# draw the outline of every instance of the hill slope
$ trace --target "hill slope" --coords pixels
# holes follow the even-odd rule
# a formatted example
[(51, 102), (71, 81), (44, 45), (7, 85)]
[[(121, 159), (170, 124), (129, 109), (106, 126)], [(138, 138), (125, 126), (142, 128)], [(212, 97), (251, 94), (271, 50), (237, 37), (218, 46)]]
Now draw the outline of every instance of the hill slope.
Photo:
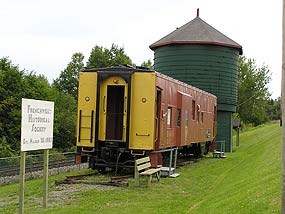
[[(178, 169), (180, 176), (176, 178), (162, 178), (160, 183), (153, 183), (150, 188), (143, 186), (136, 188), (133, 185), (133, 179), (129, 180), (130, 186), (127, 188), (108, 188), (88, 187), (81, 185), (64, 185), (55, 187), (54, 180), (63, 177), (63, 175), (54, 176), (50, 178), (50, 187), (49, 208), (45, 210), (41, 208), (41, 180), (26, 181), (26, 197), (25, 212), (30, 213), (123, 213), (233, 213), (281, 213), (281, 129), (278, 124), (269, 124), (255, 128), (241, 134), (240, 139), (240, 146), (232, 153), (227, 153), (227, 158), (223, 159), (213, 158), (209, 155), (196, 163), (188, 165)], [(17, 213), (17, 185), (0, 186), (0, 213)], [(109, 179), (104, 177), (97, 175), (92, 179)]]

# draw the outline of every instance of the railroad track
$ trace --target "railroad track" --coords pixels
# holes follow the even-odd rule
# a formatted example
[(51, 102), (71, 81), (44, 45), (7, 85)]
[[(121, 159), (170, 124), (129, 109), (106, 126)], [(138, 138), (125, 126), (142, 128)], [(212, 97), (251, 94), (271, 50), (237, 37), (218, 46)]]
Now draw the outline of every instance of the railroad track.
[[(1, 160), (0, 163), (0, 177), (12, 176), (19, 175), (20, 167), (18, 162), (15, 158), (14, 162), (16, 163), (8, 164), (1, 164)], [(74, 158), (75, 152), (73, 156), (73, 157), (66, 158), (55, 160), (49, 160), (49, 169), (51, 169), (69, 166), (75, 165), (75, 156)], [(26, 161), (26, 165), (25, 169), (26, 173), (29, 173), (43, 170), (44, 162), (31, 159), (28, 158)]]
[(94, 172), (94, 173), (83, 174), (71, 176), (65, 176), (67, 177), (63, 180), (58, 180), (54, 183), (57, 185), (66, 184), (82, 184), (95, 185), (99, 185), (114, 186), (121, 187), (128, 186), (128, 182), (127, 181), (126, 183), (127, 179), (134, 177), (131, 175), (127, 175), (111, 177), (107, 180), (100, 180), (100, 181), (93, 179), (88, 179), (88, 177), (98, 174)]
[[(19, 161), (15, 159), (15, 160), (11, 162), (15, 162), (15, 164), (1, 164), (1, 159), (0, 162), (0, 177), (12, 176), (19, 175), (20, 168), (19, 163)], [(68, 153), (69, 157), (67, 158), (60, 159), (56, 160), (50, 160), (49, 163), (49, 169), (53, 169), (63, 167), (75, 165), (75, 153)], [(43, 161), (37, 161), (33, 160), (28, 157), (26, 161), (26, 165), (25, 169), (26, 173), (29, 173), (43, 170), (43, 165), (44, 165)], [(180, 167), (188, 164), (192, 162), (196, 162), (197, 160), (198, 159), (191, 158), (190, 160), (186, 158), (182, 158), (177, 160), (177, 167)], [(35, 158), (36, 159), (34, 155), (33, 158)]]

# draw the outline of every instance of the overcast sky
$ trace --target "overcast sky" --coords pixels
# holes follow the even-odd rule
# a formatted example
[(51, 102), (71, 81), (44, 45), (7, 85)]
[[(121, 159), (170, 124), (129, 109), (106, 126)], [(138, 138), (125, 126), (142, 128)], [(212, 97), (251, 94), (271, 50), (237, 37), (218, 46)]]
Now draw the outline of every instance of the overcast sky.
[(282, 47), (282, 0), (276, 0), (268, 1), (248, 0), (231, 1), (227, 0), (143, 0), (106, 0), (102, 1), (92, 0), (1, 0), (0, 9), (0, 57), (8, 56), (11, 61), (22, 69), (34, 71), (38, 74), (44, 74), (50, 82), (59, 76), (61, 70), (65, 68), (70, 61), (72, 54), (76, 52), (82, 52), (87, 60), (91, 50), (96, 45), (110, 48), (112, 43), (122, 46), (135, 64), (140, 65), (144, 60), (153, 59), (153, 51), (149, 50), (149, 45), (196, 17), (196, 9), (200, 7), (200, 17), (209, 24), (243, 46), (243, 54), (248, 58), (254, 58), (259, 66), (263, 64), (268, 65), (272, 75), (272, 80), (269, 87), (274, 99), (280, 96), (282, 59), (281, 55)]

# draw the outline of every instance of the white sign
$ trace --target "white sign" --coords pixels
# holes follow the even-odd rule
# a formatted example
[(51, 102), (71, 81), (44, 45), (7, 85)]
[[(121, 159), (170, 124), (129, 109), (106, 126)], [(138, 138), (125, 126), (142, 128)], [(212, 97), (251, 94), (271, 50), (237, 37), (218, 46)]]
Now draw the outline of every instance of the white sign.
[(22, 112), (21, 135), (21, 151), (27, 151), (44, 149), (48, 149), (52, 148), (53, 142), (53, 132), (54, 110), (54, 102), (45, 101), (29, 99), (22, 98)]

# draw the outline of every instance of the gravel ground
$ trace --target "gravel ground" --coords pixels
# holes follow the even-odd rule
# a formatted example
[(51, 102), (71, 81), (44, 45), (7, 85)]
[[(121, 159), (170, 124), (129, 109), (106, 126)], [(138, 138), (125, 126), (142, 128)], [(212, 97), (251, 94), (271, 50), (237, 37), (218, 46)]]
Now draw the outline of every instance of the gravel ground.
[[(76, 197), (77, 193), (78, 193), (90, 190), (103, 191), (108, 191), (116, 189), (121, 187), (108, 186), (104, 185), (97, 185), (82, 183), (76, 183), (72, 184), (62, 184), (58, 185), (54, 184), (53, 186), (49, 187), (48, 198), (48, 207), (57, 207), (66, 205), (71, 204), (76, 200)], [(25, 207), (28, 208), (38, 208), (42, 207), (43, 200), (42, 195), (34, 195), (32, 196), (26, 196), (25, 199)], [(18, 199), (19, 201), (18, 195), (8, 195), (5, 197), (0, 198), (0, 214), (1, 212), (1, 208), (4, 208), (9, 206), (10, 205), (18, 205)], [(84, 181), (88, 181), (92, 180), (92, 177), (85, 178)]]

